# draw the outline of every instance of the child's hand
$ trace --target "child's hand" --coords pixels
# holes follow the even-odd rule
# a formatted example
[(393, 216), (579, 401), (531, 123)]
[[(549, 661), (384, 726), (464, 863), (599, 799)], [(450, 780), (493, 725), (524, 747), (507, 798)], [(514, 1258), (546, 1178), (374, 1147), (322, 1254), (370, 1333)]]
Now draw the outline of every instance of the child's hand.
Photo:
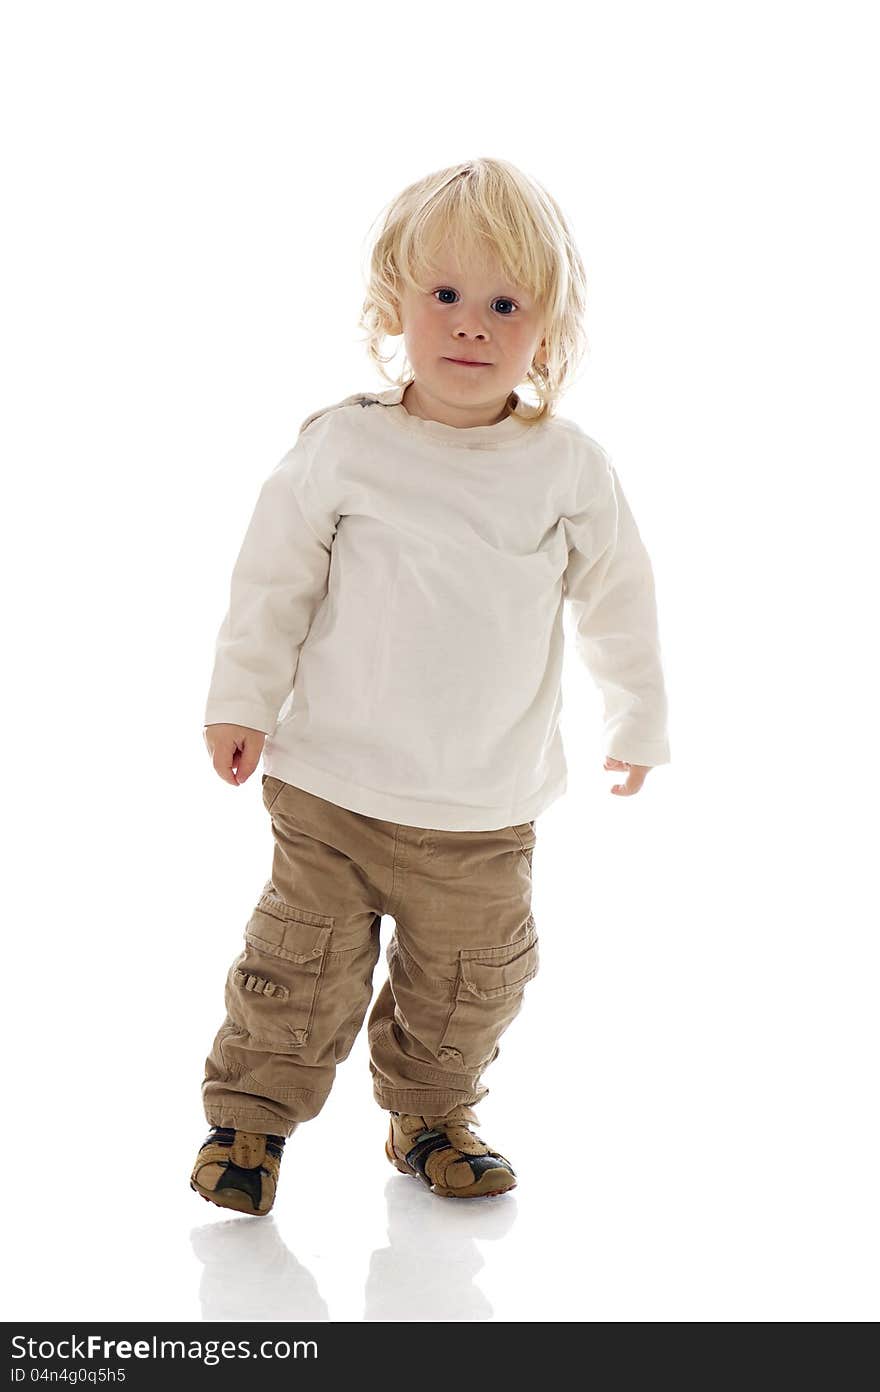
[(627, 780), (623, 783), (612, 785), (611, 793), (621, 796), (627, 796), (637, 793), (642, 786), (652, 766), (642, 766), (625, 762), (606, 755), (604, 766), (605, 770), (620, 769), (629, 771)]
[(204, 727), (203, 733), (215, 770), (222, 779), (234, 785), (242, 785), (254, 771), (259, 763), (266, 736), (265, 732), (228, 723), (215, 723)]

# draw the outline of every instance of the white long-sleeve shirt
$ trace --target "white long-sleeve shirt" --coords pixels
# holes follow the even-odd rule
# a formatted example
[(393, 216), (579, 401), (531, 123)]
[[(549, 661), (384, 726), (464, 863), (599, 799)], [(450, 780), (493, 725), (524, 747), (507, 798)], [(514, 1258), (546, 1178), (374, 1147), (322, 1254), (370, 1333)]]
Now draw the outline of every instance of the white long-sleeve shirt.
[(603, 696), (605, 754), (647, 766), (671, 761), (652, 567), (608, 454), (574, 422), (558, 416), (527, 426), (518, 418), (534, 411), (517, 396), (512, 413), (494, 425), (459, 428), (409, 414), (401, 387), (355, 396), (307, 416), (297, 441), (263, 483), (232, 574), (228, 612), (219, 631), (204, 724), (231, 722), (266, 732), (264, 772), (361, 814), (408, 825), (445, 830), (488, 830), (532, 821), (567, 790), (567, 769), (560, 729), (564, 600), (573, 607), (578, 651)]

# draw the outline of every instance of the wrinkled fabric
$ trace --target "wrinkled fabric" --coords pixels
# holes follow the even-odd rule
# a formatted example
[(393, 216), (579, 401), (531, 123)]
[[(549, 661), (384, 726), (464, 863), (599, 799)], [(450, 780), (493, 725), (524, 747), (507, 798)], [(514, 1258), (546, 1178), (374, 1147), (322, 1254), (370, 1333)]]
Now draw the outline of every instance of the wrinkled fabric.
[(266, 733), (264, 772), (356, 812), (397, 823), (449, 831), (499, 829), (533, 820), (567, 789), (567, 769), (560, 726), (565, 604), (572, 615), (576, 649), (603, 696), (605, 753), (627, 762), (653, 766), (671, 761), (652, 566), (610, 458), (574, 421), (559, 417), (524, 424), (530, 410), (518, 397), (511, 413), (493, 426), (459, 428), (413, 416), (402, 403), (403, 386), (350, 398), (309, 416), (295, 444), (263, 484), (233, 570), (227, 614), (219, 631), (204, 721), (245, 725)]
[(481, 832), (421, 828), (368, 817), (263, 774), (263, 801), (272, 823), (274, 848), (271, 877), (262, 887), (225, 981), (226, 1014), (206, 1060), (202, 1092), (207, 1121), (215, 1125), (285, 1136), (320, 1112), (331, 1090), (338, 1064), (347, 1058), (370, 1008), (382, 915), (392, 915), (396, 926), (387, 948), (388, 973), (372, 1005), (367, 1024), (373, 1097), (385, 1110), (443, 1116), (458, 1106), (471, 1107), (489, 1093), (481, 1075), (500, 1054), (499, 1039), (522, 1008), (525, 988), (538, 972), (538, 936), (532, 910), (532, 857), (537, 838), (534, 821)]

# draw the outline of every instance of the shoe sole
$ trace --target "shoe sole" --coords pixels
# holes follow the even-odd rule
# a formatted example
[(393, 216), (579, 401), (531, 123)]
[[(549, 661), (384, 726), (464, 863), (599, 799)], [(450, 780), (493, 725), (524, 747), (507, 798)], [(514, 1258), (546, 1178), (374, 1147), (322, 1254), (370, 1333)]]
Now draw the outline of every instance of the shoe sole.
[(466, 1192), (436, 1185), (424, 1178), (392, 1149), (387, 1139), (385, 1145), (386, 1156), (400, 1173), (413, 1177), (426, 1187), (434, 1194), (441, 1197), (458, 1198), (476, 1198), (496, 1196), (508, 1193), (517, 1186), (516, 1182), (503, 1184), (499, 1187), (491, 1188), (490, 1185), (497, 1182), (496, 1176), (500, 1174), (507, 1176), (509, 1172), (497, 1169), (485, 1171), (478, 1182)]
[(256, 1210), (247, 1195), (238, 1190), (232, 1189), (221, 1191), (226, 1196), (222, 1199), (210, 1191), (206, 1190), (190, 1179), (190, 1187), (205, 1200), (219, 1207), (244, 1213), (254, 1217), (266, 1216), (272, 1209)]

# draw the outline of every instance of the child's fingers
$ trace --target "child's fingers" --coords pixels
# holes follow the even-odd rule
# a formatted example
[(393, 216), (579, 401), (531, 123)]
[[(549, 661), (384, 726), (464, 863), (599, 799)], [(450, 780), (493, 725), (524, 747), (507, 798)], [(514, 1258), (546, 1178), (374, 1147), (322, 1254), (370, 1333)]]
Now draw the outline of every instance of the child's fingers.
[(255, 771), (259, 764), (266, 737), (264, 733), (250, 730), (246, 730), (240, 742), (240, 751), (235, 758), (236, 772), (236, 782), (240, 785), (246, 782)]
[(637, 792), (641, 786), (640, 782), (634, 783), (631, 778), (625, 783), (612, 785), (611, 792), (619, 796), (628, 796)]
[(620, 760), (612, 756), (606, 756), (604, 766), (606, 770), (628, 770), (628, 776), (626, 782), (612, 785), (610, 792), (618, 796), (630, 796), (639, 791), (643, 784), (650, 768), (643, 766), (633, 765), (626, 761)]

